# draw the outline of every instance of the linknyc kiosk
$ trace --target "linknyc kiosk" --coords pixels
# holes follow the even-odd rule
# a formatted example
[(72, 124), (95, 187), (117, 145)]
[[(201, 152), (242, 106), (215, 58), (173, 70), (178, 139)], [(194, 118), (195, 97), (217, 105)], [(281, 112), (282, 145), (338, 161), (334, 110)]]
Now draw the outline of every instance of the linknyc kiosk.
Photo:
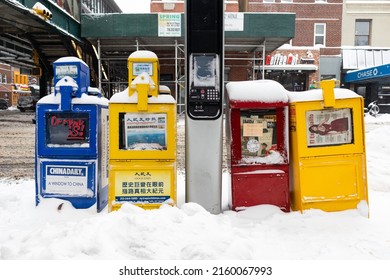
[(271, 80), (260, 80), (256, 81), (231, 82), (226, 85), (228, 109), (226, 113), (226, 141), (228, 170), (230, 174), (231, 190), (229, 194), (229, 204), (233, 210), (242, 210), (253, 205), (268, 204), (277, 206), (286, 212), (290, 212), (289, 185), (289, 167), (288, 114), (288, 91), (280, 84)]
[(97, 211), (101, 211), (107, 204), (108, 194), (108, 159), (107, 152), (108, 100), (95, 92), (88, 94), (89, 84), (90, 74), (89, 67), (81, 60), (75, 57), (64, 57), (54, 62), (54, 76), (55, 92), (38, 100), (36, 114), (36, 155), (35, 159), (36, 193), (36, 204), (38, 205), (43, 198), (56, 198), (70, 201), (75, 208), (89, 208), (96, 204)]
[(159, 78), (159, 65), (157, 56), (151, 51), (135, 51), (128, 57), (129, 86), (125, 91), (114, 94), (109, 102), (109, 124), (110, 128), (109, 141), (109, 198), (108, 207), (109, 211), (120, 209), (123, 203), (131, 203), (146, 209), (158, 208), (163, 204), (176, 204), (176, 101), (164, 87), (160, 93)]
[(304, 92), (289, 92), (290, 113), (291, 161), (291, 186), (292, 210), (302, 210), (314, 208), (329, 211), (336, 211), (357, 208), (360, 203), (364, 204), (366, 210), (368, 205), (367, 173), (364, 131), (364, 102), (362, 97), (347, 89), (335, 88), (336, 82), (332, 80), (320, 81), (321, 89), (311, 90)]
[(186, 129), (185, 137), (186, 145), (186, 202), (196, 202), (213, 214), (221, 213), (222, 179), (222, 161), (223, 99), (224, 85), (223, 81), (224, 31), (223, 25), (224, 9), (224, 0), (207, 0), (203, 1), (190, 0), (186, 2)]

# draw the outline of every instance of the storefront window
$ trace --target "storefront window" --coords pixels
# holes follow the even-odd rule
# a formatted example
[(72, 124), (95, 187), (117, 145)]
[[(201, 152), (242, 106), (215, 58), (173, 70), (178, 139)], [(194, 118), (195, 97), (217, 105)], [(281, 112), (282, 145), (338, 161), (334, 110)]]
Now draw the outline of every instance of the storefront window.
[(265, 73), (265, 78), (268, 79), (274, 80), (278, 82), (283, 85), (284, 88), (290, 91), (304, 91), (308, 88), (306, 86), (307, 74), (303, 73), (304, 72), (292, 71), (271, 71)]

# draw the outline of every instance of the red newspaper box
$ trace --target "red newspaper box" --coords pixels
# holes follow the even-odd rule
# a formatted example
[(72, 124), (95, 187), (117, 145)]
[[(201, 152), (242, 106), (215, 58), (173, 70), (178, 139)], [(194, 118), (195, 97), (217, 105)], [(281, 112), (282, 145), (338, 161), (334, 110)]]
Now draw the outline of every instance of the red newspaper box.
[(288, 121), (288, 97), (287, 92), (281, 84), (271, 80), (258, 80), (255, 81), (231, 82), (227, 84), (227, 101), (228, 109), (226, 115), (226, 128), (227, 158), (231, 187), (229, 202), (232, 209), (237, 210), (256, 205), (269, 204), (277, 206), (286, 212), (290, 211), (289, 188)]

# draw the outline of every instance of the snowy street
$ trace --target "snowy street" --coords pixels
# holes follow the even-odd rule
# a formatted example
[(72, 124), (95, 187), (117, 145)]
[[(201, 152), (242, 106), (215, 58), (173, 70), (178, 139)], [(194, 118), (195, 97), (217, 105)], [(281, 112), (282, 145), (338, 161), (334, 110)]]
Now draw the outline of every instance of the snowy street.
[[(329, 213), (318, 210), (308, 210), (302, 214), (298, 212), (283, 213), (277, 207), (266, 205), (253, 207), (238, 213), (227, 210), (227, 173), (223, 174), (224, 184), (224, 193), (223, 204), (225, 212), (219, 215), (211, 215), (199, 205), (192, 203), (184, 203), (184, 170), (181, 166), (178, 171), (178, 207), (165, 206), (158, 210), (146, 211), (131, 205), (125, 205), (119, 211), (110, 213), (103, 211), (97, 215), (94, 209), (76, 210), (69, 204), (55, 199), (47, 199), (36, 208), (34, 203), (35, 187), (33, 176), (34, 125), (30, 122), (32, 115), (11, 112), (1, 118), (0, 134), (1, 156), (2, 160), (0, 186), (0, 259), (203, 259), (273, 259), (277, 260), (290, 259), (360, 259), (383, 260), (390, 259), (390, 218), (390, 182), (388, 152), (390, 148), (390, 115), (383, 115), (376, 118), (366, 116), (366, 137), (370, 214), (369, 220), (358, 210)], [(184, 121), (180, 120), (178, 126), (179, 142), (183, 140)], [(184, 148), (182, 141), (179, 145), (179, 150)], [(179, 157), (183, 157), (184, 152), (180, 150)]]

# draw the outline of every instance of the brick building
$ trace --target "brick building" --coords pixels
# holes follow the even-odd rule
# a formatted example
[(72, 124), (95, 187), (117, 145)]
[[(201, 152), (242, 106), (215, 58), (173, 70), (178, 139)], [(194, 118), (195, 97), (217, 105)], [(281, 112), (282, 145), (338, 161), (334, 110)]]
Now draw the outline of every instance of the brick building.
[[(225, 1), (225, 12), (276, 13), (296, 13), (295, 37), (288, 43), (271, 53), (266, 53), (264, 58), (260, 50), (257, 54), (241, 52), (237, 53), (225, 52), (225, 81), (261, 79), (264, 72), (264, 78), (277, 80), (290, 90), (299, 91), (308, 89), (312, 82), (330, 78), (340, 79), (340, 69), (341, 61), (340, 54), (343, 0), (242, 0), (238, 1)], [(184, 1), (151, 0), (151, 13), (166, 13), (184, 12)]]
[[(266, 71), (265, 78), (275, 79), (282, 83), (288, 90), (304, 90), (309, 88), (313, 81), (318, 81), (324, 79), (335, 78), (340, 80), (340, 76), (341, 56), (340, 58), (343, 0), (246, 0), (242, 2), (242, 11), (247, 12), (264, 12), (268, 13), (279, 12), (287, 12), (296, 14), (295, 36), (290, 43), (283, 46), (269, 55), (271, 57), (283, 57), (275, 64), (275, 60), (264, 66)], [(294, 64), (288, 63), (288, 56), (297, 58)]]
[(10, 65), (2, 63), (0, 63), (0, 98), (7, 100), (9, 106), (11, 106), (12, 102), (12, 70)]

